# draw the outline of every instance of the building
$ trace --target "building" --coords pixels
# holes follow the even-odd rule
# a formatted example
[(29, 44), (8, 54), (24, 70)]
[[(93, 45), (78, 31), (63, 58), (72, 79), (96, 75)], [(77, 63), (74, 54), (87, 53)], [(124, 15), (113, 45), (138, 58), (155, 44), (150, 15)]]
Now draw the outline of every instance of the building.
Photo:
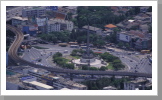
[(122, 31), (122, 32), (117, 33), (117, 40), (120, 41), (127, 42), (127, 43), (131, 42), (132, 35), (130, 34), (126, 31)]
[(46, 6), (46, 10), (57, 11), (58, 10), (58, 6)]
[(72, 21), (69, 21), (61, 19), (51, 19), (48, 21), (57, 22), (59, 25), (60, 23), (60, 30), (65, 30), (72, 31), (72, 30), (74, 27), (74, 25)]
[(109, 24), (104, 26), (105, 28), (105, 30), (112, 30), (117, 27), (118, 26), (116, 26), (112, 24)]
[[(87, 88), (86, 86), (72, 81), (65, 79), (64, 78), (60, 76), (56, 76), (45, 70), (35, 69), (25, 69), (23, 70), (24, 74), (28, 75), (26, 74), (28, 74), (37, 78), (37, 81), (42, 82), (40, 83), (47, 84), (49, 86), (51, 86), (58, 90), (63, 89), (61, 88), (66, 88), (80, 90), (86, 90)], [(28, 83), (30, 82), (25, 82)]]
[(25, 34), (30, 34), (32, 36), (36, 34), (38, 30), (38, 26), (36, 25), (26, 25), (22, 26), (22, 32)]
[(151, 83), (149, 80), (142, 78), (138, 78), (134, 80), (129, 82), (124, 82), (124, 90), (142, 90), (151, 89), (152, 85), (152, 81)]
[(54, 32), (58, 32), (62, 29), (60, 29), (61, 24), (53, 20), (49, 20), (47, 23), (46, 28), (47, 26), (46, 30), (47, 28), (46, 33)]
[(27, 80), (23, 81), (23, 84), (34, 88), (38, 90), (53, 90), (54, 88), (53, 87), (39, 82), (35, 81), (25, 81)]
[(26, 25), (28, 20), (28, 18), (18, 17), (12, 17), (12, 24), (13, 26), (22, 25)]
[(135, 48), (139, 50), (151, 49), (152, 47), (152, 40), (148, 38), (138, 38), (138, 39), (135, 43)]
[(46, 8), (44, 7), (32, 6), (34, 7), (29, 7), (22, 10), (22, 17), (42, 17), (40, 16), (45, 15)]
[[(91, 26), (89, 26), (89, 31), (90, 33), (94, 33), (98, 35), (102, 35), (102, 29), (100, 28), (95, 27)], [(86, 25), (87, 26), (83, 26), (82, 29), (86, 31), (88, 31), (88, 26)]]

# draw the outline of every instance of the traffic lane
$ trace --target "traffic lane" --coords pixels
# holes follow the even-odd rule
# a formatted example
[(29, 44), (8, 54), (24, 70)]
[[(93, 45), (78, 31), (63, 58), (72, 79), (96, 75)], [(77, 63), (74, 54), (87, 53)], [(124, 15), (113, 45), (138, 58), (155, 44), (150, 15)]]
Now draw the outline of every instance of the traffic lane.
[[(125, 53), (115, 51), (113, 52), (109, 52), (115, 56), (122, 58), (122, 56), (125, 56), (129, 58), (130, 56), (132, 59), (128, 59), (124, 61), (121, 62), (125, 63), (128, 67), (129, 65), (131, 69), (130, 71), (134, 71), (135, 66), (136, 67), (138, 60), (137, 62), (137, 58), (131, 56), (137, 56), (135, 55), (128, 55), (128, 54), (124, 52)], [(69, 46), (67, 47), (61, 47), (57, 45), (48, 45), (50, 44), (46, 45), (42, 44), (38, 44), (38, 46), (46, 47), (51, 49), (51, 46), (53, 50), (54, 48), (55, 51), (64, 52), (60, 50), (63, 50), (61, 49), (65, 50), (65, 49), (69, 51), (68, 55), (69, 53), (70, 55), (70, 52), (74, 49), (76, 48), (70, 48)], [(101, 50), (95, 49), (96, 50), (92, 49), (94, 52), (99, 52), (99, 51), (103, 53), (104, 52), (108, 52), (106, 50), (102, 50), (101, 48)], [(145, 72), (143, 68), (142, 70), (139, 71), (144, 72)], [(132, 62), (130, 62), (130, 60), (134, 61)], [(48, 51), (48, 50), (49, 49), (45, 50)]]

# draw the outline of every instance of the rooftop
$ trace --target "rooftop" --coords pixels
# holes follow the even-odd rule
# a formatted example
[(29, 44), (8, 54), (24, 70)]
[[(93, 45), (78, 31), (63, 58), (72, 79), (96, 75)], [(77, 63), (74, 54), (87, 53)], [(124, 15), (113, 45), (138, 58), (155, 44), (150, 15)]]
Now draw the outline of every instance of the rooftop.
[(109, 24), (104, 26), (108, 28), (113, 28), (118, 27), (112, 24)]
[(53, 89), (53, 87), (39, 82), (35, 81), (27, 82), (29, 81), (23, 81), (29, 83), (33, 85), (39, 86), (47, 89)]
[(19, 20), (24, 21), (28, 20), (28, 18), (18, 17), (12, 17), (12, 19), (16, 19)]
[[(94, 26), (89, 26), (89, 30), (93, 31), (102, 30), (101, 28), (93, 27)], [(85, 29), (88, 29), (88, 25), (82, 27)]]
[(49, 22), (51, 21), (60, 23), (64, 24), (69, 23), (73, 23), (73, 22), (62, 19), (58, 19), (57, 18), (53, 19), (51, 19), (47, 22)]
[(40, 10), (44, 9), (45, 11), (45, 7), (41, 6), (42, 7), (38, 6), (32, 6), (24, 9), (25, 11), (36, 10)]

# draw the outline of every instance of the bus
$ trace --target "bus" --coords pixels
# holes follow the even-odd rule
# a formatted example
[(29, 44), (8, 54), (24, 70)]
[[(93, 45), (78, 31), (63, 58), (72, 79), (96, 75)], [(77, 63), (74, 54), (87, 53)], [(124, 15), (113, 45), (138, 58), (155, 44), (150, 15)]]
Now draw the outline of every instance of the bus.
[(65, 47), (69, 44), (66, 43), (59, 43), (59, 46)]
[(83, 49), (87, 49), (87, 46), (80, 46), (82, 50)]
[(78, 44), (78, 42), (69, 42), (70, 45), (74, 45)]
[(141, 50), (142, 55), (143, 54), (148, 53), (150, 53), (150, 50)]
[(79, 48), (79, 45), (70, 45), (71, 48)]

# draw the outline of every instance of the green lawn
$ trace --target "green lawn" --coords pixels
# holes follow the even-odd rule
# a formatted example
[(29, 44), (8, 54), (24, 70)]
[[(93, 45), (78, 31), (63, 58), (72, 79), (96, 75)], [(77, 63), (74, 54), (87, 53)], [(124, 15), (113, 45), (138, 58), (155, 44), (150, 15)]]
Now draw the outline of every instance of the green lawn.
[(31, 46), (37, 49), (48, 49), (50, 48), (46, 48), (37, 46)]
[(110, 63), (109, 64), (107, 67), (108, 69), (113, 70), (114, 70), (113, 65), (114, 64)]
[(70, 56), (75, 59), (79, 59), (81, 57), (79, 56)]

